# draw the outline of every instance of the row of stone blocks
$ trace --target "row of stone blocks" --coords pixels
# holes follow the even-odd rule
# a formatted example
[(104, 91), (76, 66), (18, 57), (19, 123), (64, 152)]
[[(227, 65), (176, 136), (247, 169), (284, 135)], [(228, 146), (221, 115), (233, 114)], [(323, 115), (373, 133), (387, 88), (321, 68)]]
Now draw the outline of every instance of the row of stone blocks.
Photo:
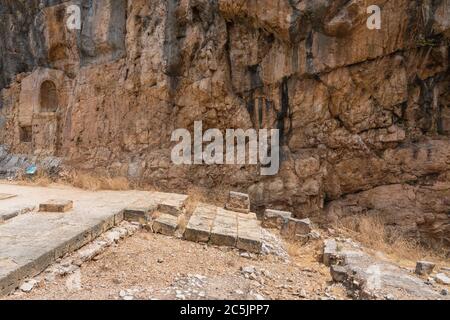
[(267, 228), (280, 229), (283, 237), (290, 240), (301, 240), (306, 237), (311, 233), (312, 229), (312, 224), (310, 219), (301, 219), (293, 218), (291, 212), (282, 211), (267, 209), (264, 213), (262, 224), (263, 228)]
[(249, 252), (260, 253), (262, 245), (261, 236), (261, 228), (255, 214), (253, 213), (241, 213), (224, 209), (211, 205), (201, 203), (197, 207), (191, 217), (186, 227), (184, 234), (184, 238), (190, 241), (208, 243), (215, 245), (235, 247)]

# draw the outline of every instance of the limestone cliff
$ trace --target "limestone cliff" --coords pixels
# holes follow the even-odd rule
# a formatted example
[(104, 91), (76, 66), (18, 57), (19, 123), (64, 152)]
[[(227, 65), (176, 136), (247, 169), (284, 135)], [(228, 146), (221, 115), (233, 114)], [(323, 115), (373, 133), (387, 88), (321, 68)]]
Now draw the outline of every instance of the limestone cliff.
[[(0, 86), (1, 90), (0, 143), (9, 146), (10, 152), (62, 156), (75, 167), (150, 181), (168, 189), (180, 189), (195, 185), (207, 188), (225, 187), (250, 191), (254, 210), (268, 205), (293, 210), (298, 217), (322, 217), (332, 221), (349, 214), (380, 213), (393, 225), (398, 225), (424, 239), (432, 239), (436, 243), (450, 243), (450, 74), (449, 70), (450, 0), (155, 0), (82, 0), (76, 1), (0, 0)], [(204, 128), (279, 128), (282, 136), (281, 167), (277, 176), (261, 177), (256, 166), (174, 166), (170, 159), (172, 131), (177, 128), (192, 128), (196, 120), (202, 120)], [(66, 29), (67, 6), (72, 4), (81, 7), (81, 30)], [(372, 30), (367, 27), (369, 5), (381, 7), (381, 28)]]

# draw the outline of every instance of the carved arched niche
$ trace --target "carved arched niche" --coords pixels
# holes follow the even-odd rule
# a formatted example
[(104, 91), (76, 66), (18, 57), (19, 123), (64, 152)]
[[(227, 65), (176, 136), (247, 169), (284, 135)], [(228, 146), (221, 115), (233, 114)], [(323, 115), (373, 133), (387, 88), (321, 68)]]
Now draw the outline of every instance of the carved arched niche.
[(45, 112), (43, 113), (52, 112), (56, 112), (58, 108), (58, 99), (57, 90), (56, 86), (53, 81), (49, 80), (46, 80), (41, 84), (40, 89), (40, 100), (39, 98), (40, 106), (40, 112)]

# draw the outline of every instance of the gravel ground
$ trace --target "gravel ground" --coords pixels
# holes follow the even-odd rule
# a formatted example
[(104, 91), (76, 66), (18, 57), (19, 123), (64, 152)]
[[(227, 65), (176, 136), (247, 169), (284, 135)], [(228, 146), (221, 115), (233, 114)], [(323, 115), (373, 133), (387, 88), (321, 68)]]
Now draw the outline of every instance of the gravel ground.
[(301, 247), (285, 244), (280, 239), (278, 245), (289, 248), (288, 253), (281, 248), (276, 248), (277, 255), (248, 256), (235, 249), (216, 247), (184, 241), (180, 239), (158, 235), (141, 230), (131, 236), (109, 247), (99, 255), (63, 276), (49, 277), (39, 276), (31, 291), (26, 293), (19, 289), (6, 299), (122, 299), (126, 300), (139, 299), (315, 299), (347, 299), (346, 291), (341, 285), (332, 283), (328, 268), (318, 262), (321, 245), (321, 241), (315, 241)]

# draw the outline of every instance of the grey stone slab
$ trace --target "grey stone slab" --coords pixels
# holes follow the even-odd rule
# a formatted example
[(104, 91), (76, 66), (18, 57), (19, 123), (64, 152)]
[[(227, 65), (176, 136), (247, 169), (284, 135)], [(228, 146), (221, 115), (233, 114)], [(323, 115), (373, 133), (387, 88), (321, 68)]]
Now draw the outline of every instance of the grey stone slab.
[(256, 218), (245, 216), (242, 214), (238, 214), (238, 235), (236, 245), (237, 248), (243, 250), (254, 253), (260, 253), (262, 246), (262, 236), (261, 227), (259, 222)]
[(184, 234), (184, 238), (189, 241), (200, 242), (207, 242), (209, 241), (213, 223), (217, 213), (217, 207), (201, 203), (196, 207), (186, 227)]
[(216, 217), (214, 221), (213, 227), (211, 232), (210, 243), (215, 245), (224, 246), (228, 246), (235, 247), (237, 240), (237, 228), (238, 224), (237, 219), (237, 213), (219, 208), (218, 207)]

